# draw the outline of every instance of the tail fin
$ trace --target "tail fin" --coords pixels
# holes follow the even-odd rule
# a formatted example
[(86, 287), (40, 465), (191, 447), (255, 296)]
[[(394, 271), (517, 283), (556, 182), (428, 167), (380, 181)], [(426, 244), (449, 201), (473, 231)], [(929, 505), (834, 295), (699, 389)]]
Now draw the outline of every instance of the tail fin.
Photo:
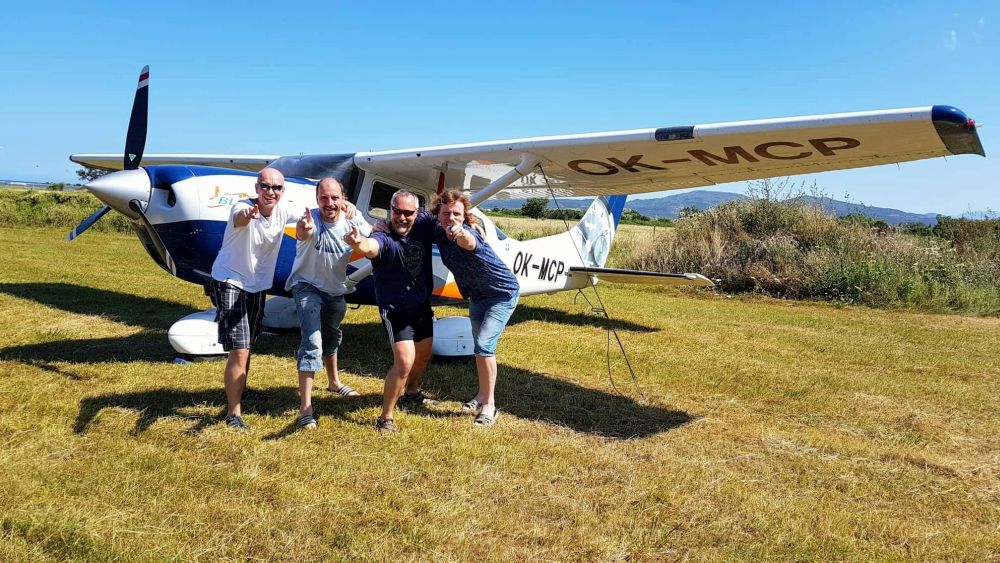
[(570, 232), (585, 264), (592, 267), (603, 267), (606, 263), (609, 255), (612, 242), (622, 214), (627, 196), (623, 195), (597, 197), (579, 222)]

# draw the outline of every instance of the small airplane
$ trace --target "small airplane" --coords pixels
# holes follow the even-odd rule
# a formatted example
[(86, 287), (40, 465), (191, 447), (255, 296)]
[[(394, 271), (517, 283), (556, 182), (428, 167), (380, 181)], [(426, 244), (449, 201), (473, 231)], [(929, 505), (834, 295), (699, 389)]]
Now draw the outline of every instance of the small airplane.
[[(255, 193), (256, 172), (267, 166), (279, 169), (287, 178), (283, 203), (293, 209), (315, 208), (314, 185), (319, 178), (331, 176), (341, 181), (347, 197), (370, 222), (387, 218), (390, 196), (400, 188), (416, 193), (424, 206), (442, 188), (459, 187), (469, 193), (474, 206), (492, 197), (536, 197), (597, 196), (580, 221), (567, 232), (522, 242), (508, 236), (476, 208), (473, 212), (484, 224), (487, 241), (518, 278), (523, 295), (582, 289), (599, 280), (667, 285), (711, 286), (713, 282), (700, 275), (611, 269), (604, 267), (628, 195), (764, 178), (870, 166), (962, 154), (985, 155), (974, 121), (955, 107), (940, 105), (925, 107), (532, 138), (388, 151), (309, 155), (143, 154), (147, 133), (149, 66), (140, 72), (123, 154), (73, 154), (69, 159), (84, 166), (114, 171), (84, 186), (105, 204), (68, 234), (71, 241), (112, 209), (132, 219), (145, 250), (159, 266), (180, 279), (204, 286), (209, 282), (211, 267), (218, 252), (232, 204)], [(221, 354), (211, 309), (182, 318), (168, 330), (168, 340), (179, 354), (193, 356)], [(449, 317), (435, 322), (434, 354), (471, 355), (471, 327), (466, 317)], [(348, 269), (348, 303), (375, 304), (370, 261), (354, 255)], [(295, 256), (294, 224), (287, 226), (270, 295), (287, 298), (284, 286)], [(266, 304), (265, 327), (295, 328), (297, 320), (292, 300), (271, 298)], [(461, 302), (462, 295), (434, 249), (435, 302)]]

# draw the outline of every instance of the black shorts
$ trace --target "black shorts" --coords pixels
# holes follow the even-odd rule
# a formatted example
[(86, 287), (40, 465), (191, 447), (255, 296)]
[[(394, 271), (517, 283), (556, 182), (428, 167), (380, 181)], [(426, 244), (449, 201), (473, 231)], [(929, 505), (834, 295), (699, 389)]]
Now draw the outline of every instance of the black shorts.
[(265, 292), (249, 293), (227, 282), (212, 280), (210, 288), (212, 300), (217, 309), (215, 319), (218, 326), (218, 339), (224, 350), (228, 352), (233, 349), (251, 349), (262, 330), (262, 323), (264, 314)]
[(419, 342), (433, 336), (433, 313), (429, 301), (425, 301), (415, 309), (411, 310), (388, 309), (380, 308), (380, 315), (389, 337), (390, 346), (397, 342), (410, 340), (415, 342)]

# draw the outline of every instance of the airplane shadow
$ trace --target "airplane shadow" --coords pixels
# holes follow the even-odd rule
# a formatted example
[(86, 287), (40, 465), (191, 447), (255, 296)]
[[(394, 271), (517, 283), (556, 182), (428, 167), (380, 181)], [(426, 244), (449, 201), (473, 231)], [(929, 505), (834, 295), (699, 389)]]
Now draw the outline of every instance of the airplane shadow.
[(43, 305), (76, 314), (100, 316), (116, 322), (151, 329), (166, 330), (177, 319), (198, 311), (186, 305), (153, 297), (138, 296), (120, 292), (64, 283), (0, 283), (0, 292), (16, 297), (31, 300)]
[(167, 342), (165, 332), (146, 330), (126, 337), (120, 337), (64, 340), (14, 346), (0, 349), (0, 360), (7, 360), (23, 362), (51, 371), (51, 364), (57, 362), (81, 363), (104, 362), (170, 362), (176, 355)]

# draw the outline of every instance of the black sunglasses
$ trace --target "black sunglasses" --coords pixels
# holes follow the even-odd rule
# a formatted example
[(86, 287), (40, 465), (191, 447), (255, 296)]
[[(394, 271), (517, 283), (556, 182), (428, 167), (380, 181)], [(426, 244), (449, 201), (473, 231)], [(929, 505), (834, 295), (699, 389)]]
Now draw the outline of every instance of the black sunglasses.
[(274, 192), (278, 192), (282, 191), (284, 186), (281, 184), (274, 185), (266, 183), (257, 183), (258, 190), (267, 191), (269, 190)]
[(418, 210), (406, 210), (400, 209), (392, 205), (391, 208), (392, 212), (408, 218), (413, 216)]

